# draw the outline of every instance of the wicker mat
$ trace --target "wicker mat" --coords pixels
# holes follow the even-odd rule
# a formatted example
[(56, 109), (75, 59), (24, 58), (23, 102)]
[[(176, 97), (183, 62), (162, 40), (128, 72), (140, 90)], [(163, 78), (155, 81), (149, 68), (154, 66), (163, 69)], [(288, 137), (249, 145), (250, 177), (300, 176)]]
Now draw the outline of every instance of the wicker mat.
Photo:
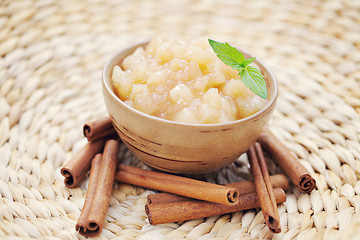
[[(271, 0), (241, 1), (189, 0), (175, 1), (68, 0), (0, 0), (0, 228), (0, 239), (83, 239), (74, 229), (85, 198), (87, 179), (76, 189), (67, 189), (59, 170), (86, 142), (82, 134), (82, 123), (107, 115), (101, 92), (101, 75), (104, 64), (113, 53), (126, 46), (163, 32), (175, 32), (195, 37), (206, 36), (222, 41), (230, 41), (260, 58), (272, 68), (280, 84), (280, 96), (269, 126), (274, 134), (295, 153), (317, 182), (317, 189), (310, 194), (302, 194), (293, 187), (287, 192), (287, 201), (279, 206), (282, 228), (281, 234), (272, 234), (265, 225), (261, 211), (257, 209), (201, 219), (154, 226), (149, 224), (144, 209), (147, 195), (153, 191), (124, 184), (115, 184), (101, 239), (277, 239), (360, 239), (360, 0), (337, 1)], [(219, 172), (207, 176), (209, 181), (224, 183), (251, 178), (246, 157), (242, 156), (239, 160)], [(141, 166), (140, 162), (123, 147), (122, 154), (125, 163)], [(279, 169), (269, 161), (270, 173), (278, 173)]]

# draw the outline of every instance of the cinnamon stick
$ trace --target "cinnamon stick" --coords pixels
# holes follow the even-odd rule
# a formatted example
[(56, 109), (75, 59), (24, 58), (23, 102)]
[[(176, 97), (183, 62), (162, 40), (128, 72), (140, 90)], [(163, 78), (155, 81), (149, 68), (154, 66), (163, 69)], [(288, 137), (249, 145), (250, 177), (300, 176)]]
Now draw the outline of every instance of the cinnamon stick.
[[(155, 203), (162, 203), (167, 202), (167, 203), (183, 201), (190, 201), (195, 200), (187, 197), (186, 197), (164, 192), (165, 193), (161, 193), (151, 194), (147, 196), (148, 204)], [(224, 185), (227, 186), (234, 187), (238, 189), (240, 195), (249, 194), (247, 193), (255, 192), (255, 185), (253, 181), (243, 181), (239, 182), (235, 182)], [(272, 184), (273, 188), (279, 187), (283, 189), (285, 191), (287, 191), (289, 187), (288, 181), (285, 175), (279, 174), (280, 175), (276, 175), (270, 176), (270, 180)]]
[(116, 165), (119, 151), (119, 143), (115, 140), (111, 139), (106, 142), (102, 158), (97, 180), (97, 184), (94, 195), (89, 196), (89, 198), (93, 198), (92, 200), (90, 209), (87, 215), (87, 225), (81, 229), (80, 234), (87, 236), (93, 237), (98, 235), (101, 233), (105, 218), (109, 205), (114, 179), (116, 169)]
[(169, 203), (185, 201), (189, 201), (194, 200), (194, 199), (187, 197), (169, 193), (163, 192), (162, 193), (150, 194), (147, 197), (147, 202), (148, 204), (157, 203)]
[(273, 160), (290, 179), (299, 190), (304, 193), (310, 193), (316, 186), (315, 180), (292, 153), (288, 148), (285, 147), (277, 137), (273, 135), (271, 131), (266, 127), (258, 140), (261, 144), (264, 150), (269, 152), (271, 155)]
[(73, 157), (61, 170), (61, 174), (65, 177), (64, 182), (67, 187), (72, 188), (77, 187), (81, 181), (86, 175), (90, 168), (91, 161), (96, 154), (102, 151), (104, 147), (105, 141), (104, 139), (100, 139), (96, 141), (89, 142), (73, 156)]
[(146, 170), (122, 164), (118, 164), (118, 169), (114, 178), (118, 181), (143, 187), (162, 191), (193, 198), (202, 200), (230, 205), (235, 205), (238, 201), (238, 192), (237, 188), (224, 186), (183, 177), (164, 173)]
[(93, 232), (89, 231), (87, 231), (88, 225), (88, 218), (89, 212), (91, 208), (93, 205), (94, 196), (96, 195), (96, 191), (100, 169), (101, 162), (102, 158), (102, 154), (98, 153), (92, 161), (91, 166), (89, 181), (88, 188), (86, 194), (85, 200), (80, 216), (76, 225), (76, 231), (79, 231), (80, 234), (84, 236), (89, 236), (93, 234)]
[(256, 192), (258, 196), (260, 205), (267, 225), (272, 232), (278, 233), (281, 231), (280, 222), (280, 218), (277, 210), (277, 206), (269, 174), (261, 147), (259, 143), (256, 143), (252, 146), (251, 146), (247, 152), (248, 157), (251, 167), (251, 171), (254, 178)]
[[(145, 210), (148, 216), (149, 223), (153, 225), (165, 223), (175, 222), (188, 220), (201, 218), (213, 216), (244, 210), (256, 208), (260, 207), (260, 202), (258, 197), (256, 193), (250, 193), (239, 196), (239, 201), (236, 205), (230, 206), (222, 204), (215, 203), (197, 200), (189, 201), (183, 201), (167, 203), (153, 203), (145, 205)], [(277, 203), (285, 202), (286, 198), (285, 192), (280, 188), (275, 188), (274, 191), (275, 199)]]
[(94, 141), (101, 138), (112, 136), (117, 136), (116, 132), (112, 124), (111, 118), (109, 117), (105, 117), (100, 119), (86, 123), (83, 127), (83, 132), (84, 136), (89, 140), (87, 141)]

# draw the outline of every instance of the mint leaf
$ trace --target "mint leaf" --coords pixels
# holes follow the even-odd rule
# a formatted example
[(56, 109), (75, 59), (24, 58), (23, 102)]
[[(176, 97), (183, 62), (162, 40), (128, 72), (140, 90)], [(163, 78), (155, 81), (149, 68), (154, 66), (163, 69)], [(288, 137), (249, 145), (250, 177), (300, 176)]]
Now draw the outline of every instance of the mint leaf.
[(233, 67), (240, 63), (242, 63), (245, 59), (245, 58), (241, 52), (240, 52), (234, 47), (227, 43), (222, 43), (209, 39), (208, 40), (210, 45), (214, 51), (217, 55), (217, 57), (223, 61), (226, 65)]
[(253, 92), (259, 96), (265, 99), (267, 98), (267, 92), (266, 83), (261, 73), (257, 68), (250, 66), (250, 65), (255, 59), (255, 57), (247, 59), (245, 59), (244, 55), (240, 52), (234, 47), (227, 43), (228, 42), (223, 43), (208, 39), (210, 45), (216, 54), (219, 59), (227, 65), (232, 67), (234, 69), (238, 70), (241, 79), (248, 88)]
[(251, 66), (248, 66), (240, 71), (240, 75), (241, 79), (248, 88), (256, 94), (261, 97), (265, 99), (267, 99), (267, 90), (265, 81), (262, 76), (261, 72), (256, 68)]
[(245, 66), (247, 66), (251, 64), (256, 58), (254, 56), (253, 58), (247, 59), (244, 61)]

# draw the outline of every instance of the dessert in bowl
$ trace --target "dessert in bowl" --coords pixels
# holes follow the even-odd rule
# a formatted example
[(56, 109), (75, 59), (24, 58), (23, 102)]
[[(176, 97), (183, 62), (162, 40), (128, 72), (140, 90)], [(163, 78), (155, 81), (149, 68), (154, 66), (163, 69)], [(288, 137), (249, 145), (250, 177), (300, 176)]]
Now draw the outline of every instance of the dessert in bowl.
[[(149, 41), (133, 45), (122, 50), (113, 56), (105, 66), (103, 74), (103, 93), (106, 106), (115, 128), (121, 139), (133, 152), (137, 157), (149, 166), (168, 172), (187, 174), (198, 174), (207, 173), (221, 169), (235, 160), (253, 144), (260, 135), (264, 126), (269, 120), (275, 106), (278, 92), (278, 87), (275, 77), (269, 68), (259, 59), (255, 59), (252, 64), (259, 69), (265, 80), (267, 92), (267, 99), (263, 99), (252, 92), (243, 84), (236, 70), (224, 64), (211, 49), (206, 39), (179, 39), (166, 36), (159, 36)], [(246, 57), (252, 56), (243, 52)]]

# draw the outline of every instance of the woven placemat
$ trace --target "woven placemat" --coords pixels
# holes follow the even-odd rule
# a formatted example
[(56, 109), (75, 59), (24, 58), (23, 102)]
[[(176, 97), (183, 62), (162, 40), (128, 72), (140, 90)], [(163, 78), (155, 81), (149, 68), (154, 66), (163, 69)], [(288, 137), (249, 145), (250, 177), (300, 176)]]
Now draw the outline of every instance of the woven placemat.
[[(87, 141), (82, 135), (82, 125), (87, 121), (107, 115), (101, 92), (101, 75), (104, 64), (113, 53), (126, 46), (164, 32), (175, 32), (193, 37), (206, 36), (222, 41), (230, 41), (260, 58), (272, 68), (280, 84), (280, 96), (270, 124), (271, 129), (289, 149), (295, 153), (317, 182), (317, 189), (310, 194), (302, 194), (293, 187), (287, 192), (287, 201), (279, 206), (282, 228), (281, 234), (272, 234), (265, 225), (261, 211), (257, 209), (201, 219), (155, 226), (149, 225), (144, 209), (147, 195), (153, 191), (124, 184), (115, 184), (101, 239), (290, 239), (360, 239), (360, 40), (360, 1), (316, 0), (311, 1), (297, 0), (292, 1), (270, 0), (242, 1), (189, 0), (177, 1), (160, 0), (156, 1), (80, 0), (62, 1), (40, 0), (1, 0), (0, 6), (0, 239), (75, 239), (82, 238), (74, 229), (83, 204), (87, 185), (86, 179), (79, 188), (67, 189), (59, 170)], [(251, 178), (246, 158), (242, 156), (239, 160), (217, 173), (208, 176), (208, 181), (224, 183)], [(122, 152), (124, 163), (142, 165), (123, 146)], [(269, 161), (270, 173), (280, 172), (278, 168)]]

